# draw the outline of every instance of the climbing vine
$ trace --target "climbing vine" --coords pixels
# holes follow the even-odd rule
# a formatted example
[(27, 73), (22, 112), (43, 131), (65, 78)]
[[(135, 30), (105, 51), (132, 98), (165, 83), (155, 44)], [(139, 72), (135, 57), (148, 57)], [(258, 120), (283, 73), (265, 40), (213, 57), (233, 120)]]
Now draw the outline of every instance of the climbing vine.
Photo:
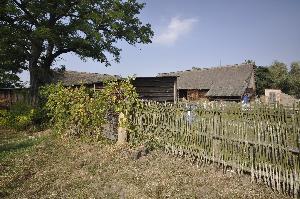
[[(105, 82), (102, 90), (98, 91), (94, 91), (83, 86), (78, 88), (64, 87), (61, 83), (48, 85), (41, 89), (41, 94), (47, 99), (45, 106), (46, 109), (53, 125), (56, 130), (64, 135), (80, 136), (85, 135), (90, 136), (99, 140), (102, 136), (102, 131), (103, 125), (107, 123), (107, 114), (111, 113), (124, 114), (125, 118), (128, 117), (133, 107), (139, 105), (140, 103), (135, 89), (131, 83), (132, 78), (128, 78), (123, 80), (110, 80)], [(121, 124), (125, 127), (130, 127), (128, 120), (124, 120)]]

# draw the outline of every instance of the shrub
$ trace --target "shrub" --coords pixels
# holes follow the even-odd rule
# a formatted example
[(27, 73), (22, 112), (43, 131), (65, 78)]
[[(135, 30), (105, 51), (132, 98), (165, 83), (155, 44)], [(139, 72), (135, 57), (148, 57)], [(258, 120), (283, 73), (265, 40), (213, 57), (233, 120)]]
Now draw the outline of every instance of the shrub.
[(0, 110), (0, 127), (7, 127), (8, 125), (8, 120), (9, 114), (7, 110)]
[(20, 102), (19, 102), (11, 106), (9, 113), (9, 127), (18, 130), (24, 130), (30, 128), (34, 123), (33, 121), (36, 116), (37, 112), (37, 111), (35, 108), (28, 104)]
[(9, 110), (0, 110), (0, 126), (17, 130), (25, 130), (29, 128), (34, 124), (35, 124), (35, 121), (38, 117), (38, 109), (33, 107), (26, 103), (22, 102), (18, 102), (11, 106)]
[[(66, 135), (73, 135), (77, 136), (86, 135), (100, 139), (102, 135), (101, 131), (104, 124), (107, 122), (106, 117), (108, 113), (114, 112), (118, 113), (122, 112), (127, 116), (132, 106), (138, 103), (138, 95), (130, 82), (131, 78), (121, 81), (113, 80), (105, 82), (104, 90), (95, 92), (83, 86), (76, 88), (64, 87), (61, 83), (49, 85), (41, 89), (41, 94), (48, 99), (44, 107), (48, 110), (48, 114), (54, 127), (57, 131)], [(123, 125), (130, 126), (125, 121)]]

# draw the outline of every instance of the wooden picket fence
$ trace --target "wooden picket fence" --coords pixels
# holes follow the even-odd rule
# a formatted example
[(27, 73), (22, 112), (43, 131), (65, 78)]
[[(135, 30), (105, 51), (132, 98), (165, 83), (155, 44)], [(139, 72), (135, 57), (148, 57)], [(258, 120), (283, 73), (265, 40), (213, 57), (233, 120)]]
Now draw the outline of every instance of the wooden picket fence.
[(275, 190), (292, 195), (295, 197), (300, 197), (300, 156), (299, 152), (300, 144), (300, 106), (295, 106), (289, 109), (278, 106), (271, 106), (257, 105), (244, 108), (237, 104), (230, 104), (225, 106), (218, 104), (209, 106), (202, 104), (196, 104), (192, 105), (184, 104), (166, 104), (151, 102), (145, 102), (143, 106), (135, 109), (130, 119), (133, 125), (132, 130), (129, 135), (129, 140), (133, 143), (146, 144), (158, 147), (163, 147), (167, 152), (178, 156), (182, 156), (201, 163), (217, 163), (225, 168), (229, 167), (235, 169), (238, 173), (245, 172), (250, 174), (252, 180), (261, 181), (267, 184)]

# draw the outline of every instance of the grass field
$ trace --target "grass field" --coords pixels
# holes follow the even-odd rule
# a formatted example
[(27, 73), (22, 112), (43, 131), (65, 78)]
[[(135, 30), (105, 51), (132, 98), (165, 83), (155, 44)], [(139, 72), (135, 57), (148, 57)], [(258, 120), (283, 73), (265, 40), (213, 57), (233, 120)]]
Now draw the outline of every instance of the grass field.
[(49, 131), (36, 133), (14, 132), (0, 129), (0, 198), (260, 198), (289, 198), (274, 192), (263, 184), (251, 183), (249, 176), (236, 174), (230, 171), (223, 174), (223, 170), (213, 166), (198, 166), (190, 163), (186, 160), (169, 156), (160, 151), (153, 151), (148, 155), (134, 161), (130, 156), (127, 147), (119, 147), (110, 144), (92, 143), (82, 140), (74, 140), (60, 138)]

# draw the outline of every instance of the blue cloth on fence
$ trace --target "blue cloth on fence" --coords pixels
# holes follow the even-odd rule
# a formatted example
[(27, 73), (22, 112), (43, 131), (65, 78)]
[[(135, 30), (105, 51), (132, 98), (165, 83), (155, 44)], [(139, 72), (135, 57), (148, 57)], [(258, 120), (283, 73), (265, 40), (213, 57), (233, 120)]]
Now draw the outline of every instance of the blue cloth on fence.
[(244, 102), (245, 104), (249, 103), (249, 98), (246, 94), (243, 98), (242, 102), (243, 100), (243, 104)]

